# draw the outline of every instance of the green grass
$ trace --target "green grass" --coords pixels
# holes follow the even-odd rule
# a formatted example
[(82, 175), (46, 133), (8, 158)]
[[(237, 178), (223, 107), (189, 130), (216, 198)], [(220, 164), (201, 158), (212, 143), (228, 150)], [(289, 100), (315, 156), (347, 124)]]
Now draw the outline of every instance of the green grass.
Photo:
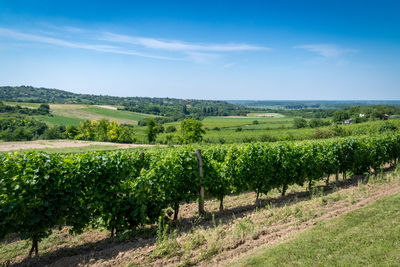
[(33, 103), (17, 102), (2, 102), (7, 105), (14, 106), (18, 105), (22, 107), (34, 108), (38, 108), (40, 105), (40, 103)]
[(336, 218), (320, 223), (316, 226), (298, 235), (293, 239), (279, 245), (269, 248), (260, 250), (238, 262), (236, 266), (362, 266), (366, 265), (371, 266), (398, 266), (400, 259), (400, 226), (399, 222), (400, 214), (400, 194), (396, 194), (379, 200), (367, 206)]
[(247, 116), (252, 117), (265, 117), (276, 118), (280, 118), (284, 117), (284, 115), (277, 113), (251, 113), (247, 114)]
[(72, 117), (68, 117), (54, 114), (53, 116), (44, 116), (46, 115), (35, 116), (35, 118), (46, 123), (50, 125), (65, 125), (63, 126), (73, 125), (78, 126), (81, 121), (84, 121), (84, 119), (81, 119)]
[[(62, 246), (68, 243), (68, 247), (74, 247), (85, 243), (85, 241), (81, 235), (69, 235), (67, 231), (64, 230), (62, 234), (61, 232), (55, 231), (48, 237), (39, 243), (39, 254), (41, 255), (53, 250), (55, 246), (56, 247)], [(0, 244), (0, 266), (8, 266), (7, 261), (20, 256), (25, 257), (28, 255), (31, 245), (31, 241), (27, 240), (19, 240), (8, 244)], [(86, 233), (90, 234), (91, 230), (88, 229)]]
[(116, 110), (108, 109), (94, 106), (90, 106), (86, 108), (81, 109), (83, 110), (82, 111), (99, 115), (103, 115), (103, 116), (129, 120), (138, 121), (147, 118), (152, 117), (156, 117), (148, 114), (144, 114), (127, 111), (121, 110)]

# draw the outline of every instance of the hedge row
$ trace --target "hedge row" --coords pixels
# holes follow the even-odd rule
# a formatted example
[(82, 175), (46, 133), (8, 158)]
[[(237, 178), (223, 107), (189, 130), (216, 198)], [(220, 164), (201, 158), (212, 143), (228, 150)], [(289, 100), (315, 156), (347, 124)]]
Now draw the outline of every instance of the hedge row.
[(350, 172), (354, 174), (362, 174), (373, 169), (377, 171), (383, 164), (397, 161), (400, 156), (400, 134), (369, 137), (355, 137), (322, 141), (244, 144), (240, 145), (210, 146), (202, 150), (204, 169), (204, 177), (200, 179), (197, 158), (193, 147), (189, 146), (151, 151), (145, 154), (129, 151), (103, 152), (63, 155), (34, 152), (1, 154), (0, 160), (0, 240), (11, 233), (17, 233), (23, 238), (32, 239), (32, 248), (30, 254), (37, 249), (38, 242), (49, 235), (54, 227), (64, 225), (71, 226), (71, 232), (80, 233), (87, 227), (106, 227), (112, 234), (131, 229), (150, 223), (155, 223), (165, 208), (172, 207), (177, 217), (180, 203), (198, 199), (200, 187), (204, 186), (206, 194), (220, 200), (223, 209), (223, 199), (227, 194), (253, 190), (259, 195), (276, 188), (284, 193), (289, 185), (317, 181), (331, 174)]

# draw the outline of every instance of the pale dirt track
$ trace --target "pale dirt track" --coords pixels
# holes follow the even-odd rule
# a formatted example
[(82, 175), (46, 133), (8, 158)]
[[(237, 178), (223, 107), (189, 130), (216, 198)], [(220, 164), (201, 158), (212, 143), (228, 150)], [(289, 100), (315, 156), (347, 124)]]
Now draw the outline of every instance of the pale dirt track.
[(246, 241), (246, 243), (241, 246), (226, 253), (223, 253), (215, 257), (211, 262), (200, 264), (200, 266), (228, 266), (251, 254), (260, 249), (280, 243), (285, 240), (293, 238), (295, 235), (308, 229), (315, 225), (316, 223), (342, 215), (354, 210), (361, 208), (383, 197), (393, 195), (400, 192), (400, 185), (397, 183), (394, 187), (388, 186), (383, 189), (371, 193), (371, 195), (364, 199), (350, 206), (342, 205), (341, 203), (337, 203), (325, 214), (310, 221), (307, 221), (299, 225), (290, 222), (279, 225), (261, 233), (258, 239), (254, 240)]
[(107, 142), (77, 141), (79, 140), (36, 140), (34, 141), (7, 142), (0, 142), (0, 151), (3, 152), (20, 150), (35, 149), (58, 148), (58, 149), (62, 148), (75, 147), (85, 147), (93, 145), (104, 146), (114, 146), (117, 148), (127, 148), (144, 147), (148, 147), (153, 145), (143, 144), (122, 144)]

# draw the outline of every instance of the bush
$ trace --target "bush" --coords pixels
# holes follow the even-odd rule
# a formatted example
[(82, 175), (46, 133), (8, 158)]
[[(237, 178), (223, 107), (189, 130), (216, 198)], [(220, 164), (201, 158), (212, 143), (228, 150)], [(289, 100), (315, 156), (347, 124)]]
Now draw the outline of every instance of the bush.
[(171, 125), (167, 127), (165, 131), (167, 133), (171, 133), (176, 132), (176, 127)]
[(396, 131), (397, 129), (397, 128), (394, 124), (389, 122), (385, 122), (381, 127), (380, 125), (379, 132), (381, 133), (389, 131)]
[(66, 134), (66, 130), (65, 126), (53, 126), (53, 127), (46, 129), (43, 135), (42, 134), (42, 138), (47, 140), (58, 139), (64, 139), (68, 136)]
[(273, 142), (277, 141), (277, 138), (273, 137), (269, 135), (265, 134), (266, 135), (262, 135), (260, 140), (263, 142)]
[(305, 119), (301, 118), (295, 118), (293, 122), (294, 124), (294, 126), (296, 129), (303, 128), (307, 127), (307, 121)]
[(45, 123), (26, 117), (17, 117), (11, 116), (13, 117), (0, 118), (0, 139), (7, 141), (27, 141), (40, 138), (48, 127)]
[(331, 124), (330, 122), (325, 120), (315, 118), (310, 120), (309, 125), (311, 128), (315, 128), (329, 125)]
[(332, 137), (332, 134), (330, 130), (327, 130), (323, 131), (325, 130), (316, 129), (315, 131), (314, 138), (317, 139), (321, 139), (328, 138)]

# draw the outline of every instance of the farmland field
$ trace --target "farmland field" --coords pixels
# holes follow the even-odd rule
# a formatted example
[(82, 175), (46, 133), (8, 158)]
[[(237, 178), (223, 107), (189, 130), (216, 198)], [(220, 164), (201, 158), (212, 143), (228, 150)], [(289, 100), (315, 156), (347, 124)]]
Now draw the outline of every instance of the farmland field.
[[(376, 178), (372, 177), (366, 185), (357, 185), (357, 179), (344, 180), (341, 176), (339, 182), (331, 181), (331, 186), (326, 187), (324, 182), (319, 183), (316, 191), (310, 197), (306, 187), (292, 186), (288, 189), (288, 197), (281, 197), (279, 191), (275, 190), (263, 196), (263, 206), (259, 209), (253, 204), (255, 194), (251, 192), (227, 196), (225, 205), (226, 211), (218, 211), (219, 202), (211, 198), (205, 202), (206, 209), (213, 214), (213, 219), (197, 222), (191, 221), (196, 217), (197, 203), (184, 204), (179, 219), (180, 227), (170, 226), (178, 230), (178, 237), (168, 235), (164, 243), (169, 249), (161, 250), (154, 236), (156, 229), (152, 229), (132, 235), (124, 235), (119, 238), (110, 238), (107, 230), (103, 231), (87, 228), (84, 233), (76, 235), (68, 235), (68, 228), (54, 229), (53, 233), (38, 245), (42, 256), (30, 259), (26, 258), (30, 248), (30, 241), (11, 236), (0, 244), (0, 264), (11, 263), (19, 263), (35, 265), (52, 264), (56, 266), (85, 264), (90, 265), (136, 266), (141, 264), (173, 266), (193, 264), (225, 266), (255, 264), (265, 264), (266, 253), (277, 252), (281, 257), (271, 256), (272, 262), (280, 260), (285, 263), (295, 265), (304, 265), (313, 259), (317, 261), (328, 260), (332, 262), (344, 263), (351, 259), (351, 252), (356, 254), (355, 263), (363, 262), (371, 256), (373, 261), (382, 260), (388, 263), (395, 263), (398, 256), (398, 248), (396, 235), (387, 236), (399, 229), (397, 223), (400, 186), (400, 169), (386, 172)], [(343, 246), (341, 239), (334, 236), (337, 231), (340, 237), (352, 236), (351, 240), (346, 238), (343, 242), (351, 242), (355, 247)], [(281, 243), (283, 244), (264, 251), (259, 248)], [(376, 245), (385, 245), (387, 250), (380, 250)], [(288, 248), (295, 249), (295, 255), (287, 252)], [(378, 199), (389, 195), (393, 196), (374, 203)], [(318, 258), (313, 258), (315, 252), (322, 252)], [(379, 239), (377, 243), (369, 243), (379, 237), (388, 239)], [(326, 251), (334, 253), (331, 260)], [(365, 248), (368, 254), (358, 252)], [(346, 256), (341, 260), (339, 252)], [(338, 216), (337, 220), (328, 220)], [(363, 206), (367, 208), (357, 210)], [(243, 257), (243, 261), (236, 262)], [(300, 249), (305, 247), (311, 250)], [(367, 226), (370, 221), (372, 226)], [(383, 255), (387, 251), (391, 253)]]
[[(117, 107), (109, 106), (90, 105), (70, 104), (51, 104), (50, 107), (52, 117), (48, 116), (34, 116), (39, 120), (43, 121), (52, 125), (78, 125), (80, 121), (89, 120), (99, 120), (103, 118), (121, 123), (136, 125), (138, 121), (145, 118), (154, 117), (154, 115), (152, 115), (137, 113), (121, 110), (116, 110)], [(36, 103), (26, 103), (6, 102), (6, 104), (11, 105), (19, 105), (23, 107), (36, 108), (40, 105)]]

